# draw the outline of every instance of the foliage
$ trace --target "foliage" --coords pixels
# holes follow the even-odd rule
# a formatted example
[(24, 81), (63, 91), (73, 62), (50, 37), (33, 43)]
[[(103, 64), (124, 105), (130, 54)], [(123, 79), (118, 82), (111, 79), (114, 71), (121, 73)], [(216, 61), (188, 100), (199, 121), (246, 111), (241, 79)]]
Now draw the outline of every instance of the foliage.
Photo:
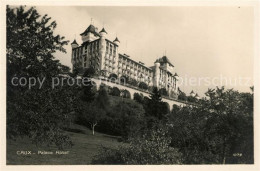
[[(207, 163), (253, 163), (253, 94), (247, 93), (240, 93), (231, 89), (232, 90), (225, 90), (223, 88), (209, 89), (207, 93), (208, 100), (200, 100), (197, 106), (187, 106), (182, 108), (174, 107), (171, 115), (168, 116), (168, 125), (171, 125), (170, 133), (173, 138), (172, 140), (172, 146), (179, 149), (179, 150), (183, 155), (183, 161), (188, 164)], [(236, 154), (240, 154), (243, 156), (236, 156)]]
[(20, 76), (34, 76), (45, 77), (48, 79), (58, 74), (67, 67), (60, 64), (58, 60), (54, 60), (54, 56), (52, 54), (57, 51), (66, 52), (63, 46), (68, 44), (68, 41), (64, 41), (64, 38), (59, 35), (54, 36), (53, 31), (57, 25), (55, 21), (50, 22), (51, 18), (46, 15), (42, 17), (39, 15), (35, 8), (31, 8), (27, 10), (22, 6), (15, 8), (11, 8), (7, 6), (6, 16), (7, 16), (6, 30), (7, 36), (7, 44), (6, 48), (7, 56), (7, 75), (9, 80), (13, 75)]
[(135, 164), (133, 165), (142, 164), (181, 164), (180, 155), (174, 148), (169, 147), (170, 139), (166, 134), (168, 133), (162, 129), (156, 129), (144, 133), (142, 136), (136, 137), (130, 140), (130, 145), (126, 147), (121, 146), (117, 149), (109, 149), (105, 148), (100, 154), (93, 159), (92, 163), (95, 164)]
[(185, 93), (179, 89), (178, 88), (178, 92), (179, 96), (178, 94), (178, 100), (187, 101), (187, 97)]
[(148, 85), (146, 83), (142, 82), (139, 83), (139, 88), (146, 90), (148, 89)]
[(120, 96), (121, 95), (121, 91), (116, 87), (113, 87), (111, 92), (110, 95), (115, 96)]
[[(125, 139), (127, 139), (130, 135), (135, 133), (141, 126), (143, 121), (144, 121), (144, 111), (143, 106), (131, 100), (122, 100), (124, 101), (119, 101), (119, 103), (114, 106), (109, 107), (112, 109), (108, 112), (106, 120), (110, 120), (110, 122), (108, 123), (102, 123), (105, 124), (109, 124), (109, 127), (108, 125), (104, 126), (108, 130), (104, 130), (102, 131), (106, 131), (110, 130), (110, 132), (105, 132), (107, 133), (115, 135), (120, 135)], [(101, 127), (104, 129), (103, 126)]]
[(146, 113), (147, 116), (151, 116), (156, 118), (160, 120), (164, 118), (165, 118), (166, 114), (170, 113), (169, 112), (169, 108), (167, 103), (162, 102), (162, 98), (161, 95), (158, 90), (157, 87), (155, 87), (151, 96), (150, 97), (150, 98), (145, 105)]
[(82, 103), (82, 110), (81, 115), (79, 119), (81, 119), (81, 122), (85, 122), (85, 125), (90, 124), (90, 126), (92, 130), (92, 134), (94, 135), (95, 127), (99, 122), (101, 120), (105, 117), (105, 113), (104, 109), (100, 108), (98, 104), (97, 105), (97, 100), (96, 102), (88, 103)]
[(138, 85), (138, 81), (134, 79), (131, 79), (127, 82), (131, 85), (137, 87)]
[(87, 78), (94, 76), (95, 73), (95, 69), (92, 67), (90, 67), (84, 70), (83, 78), (84, 77), (89, 77)]
[(95, 100), (97, 107), (102, 109), (106, 111), (109, 109), (110, 102), (109, 99), (107, 91), (104, 87), (100, 87), (100, 89), (97, 96)]
[(161, 88), (159, 91), (160, 94), (164, 96), (168, 96), (169, 95), (166, 89), (167, 88)]
[[(7, 25), (6, 29), (7, 35), (7, 48), (6, 46), (7, 58), (7, 134), (8, 138), (16, 139), (19, 136), (29, 136), (34, 144), (55, 144), (61, 149), (72, 144), (68, 136), (64, 133), (62, 129), (73, 120), (73, 114), (77, 109), (76, 103), (78, 99), (76, 87), (63, 86), (51, 89), (51, 77), (57, 77), (62, 73), (68, 72), (69, 68), (62, 65), (59, 61), (54, 59), (53, 53), (57, 51), (66, 52), (64, 48), (68, 43), (62, 36), (52, 34), (57, 25), (55, 21), (51, 22), (51, 18), (46, 15), (41, 17), (35, 8), (31, 8), (27, 10), (22, 6), (13, 8), (7, 6), (6, 14), (7, 18)], [(31, 90), (26, 87), (14, 86), (11, 83), (12, 78), (16, 76), (18, 78), (23, 77), (27, 79), (31, 77), (35, 77), (45, 81), (43, 87), (36, 85)]]
[(134, 93), (134, 100), (139, 103), (142, 104), (144, 103), (144, 98), (142, 93), (138, 94), (140, 93)]
[(83, 85), (82, 88), (81, 96), (81, 100), (87, 102), (92, 102), (95, 98), (96, 90), (93, 84), (94, 82), (93, 83), (89, 77), (88, 79), (83, 82), (85, 83), (81, 85)]
[(111, 82), (115, 82), (117, 80), (118, 76), (116, 74), (112, 73), (113, 74), (110, 74), (108, 78)]
[(131, 95), (129, 91), (125, 89), (125, 90), (120, 91), (122, 92), (122, 96), (123, 98), (127, 98), (130, 99), (131, 97)]
[(192, 102), (193, 103), (197, 102), (197, 99), (196, 98), (192, 96), (188, 96), (187, 99), (188, 102)]

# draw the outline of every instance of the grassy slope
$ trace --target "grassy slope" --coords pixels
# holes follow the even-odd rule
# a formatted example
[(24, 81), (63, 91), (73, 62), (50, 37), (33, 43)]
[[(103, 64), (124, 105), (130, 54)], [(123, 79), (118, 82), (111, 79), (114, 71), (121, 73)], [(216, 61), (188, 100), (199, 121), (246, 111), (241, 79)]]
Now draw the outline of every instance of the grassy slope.
[[(50, 165), (54, 164), (59, 165), (68, 164), (90, 164), (93, 157), (98, 154), (100, 149), (102, 146), (107, 147), (114, 148), (124, 144), (117, 141), (117, 137), (112, 136), (96, 132), (94, 137), (92, 134), (91, 130), (83, 126), (77, 125), (72, 125), (72, 129), (76, 130), (82, 133), (75, 133), (75, 131), (71, 132), (67, 132), (70, 136), (74, 144), (74, 146), (70, 149), (66, 149), (63, 151), (70, 151), (68, 155), (40, 155), (36, 154), (32, 155), (17, 155), (17, 151), (31, 151), (35, 153), (39, 150), (48, 151), (53, 151), (54, 153), (58, 150), (55, 146), (49, 147), (37, 147), (30, 142), (28, 138), (20, 139), (16, 141), (8, 141), (7, 146), (7, 164), (24, 164), (28, 165), (41, 164)], [(124, 99), (120, 97), (113, 96), (109, 96), (110, 98), (110, 105), (113, 106), (119, 103), (119, 101), (133, 101), (130, 99)]]
[[(60, 165), (69, 164), (73, 165), (78, 164), (90, 164), (93, 157), (98, 153), (101, 146), (115, 148), (123, 144), (117, 141), (117, 137), (110, 136), (105, 134), (98, 133), (94, 136), (92, 135), (90, 130), (82, 126), (77, 125), (73, 125), (73, 129), (81, 130), (83, 132), (81, 133), (67, 132), (72, 139), (74, 145), (71, 149), (67, 149), (63, 151), (69, 151), (69, 154), (65, 155), (55, 155), (57, 154), (49, 155), (41, 155), (37, 154), (38, 150), (51, 151), (56, 152), (54, 151), (58, 150), (55, 146), (49, 147), (37, 147), (30, 143), (29, 139), (25, 138), (10, 142), (10, 140), (7, 144), (7, 164), (15, 165), (16, 164), (25, 165), (23, 164), (30, 165), (40, 164), (49, 165)], [(17, 151), (23, 151), (31, 151), (37, 153), (33, 155), (16, 155)]]

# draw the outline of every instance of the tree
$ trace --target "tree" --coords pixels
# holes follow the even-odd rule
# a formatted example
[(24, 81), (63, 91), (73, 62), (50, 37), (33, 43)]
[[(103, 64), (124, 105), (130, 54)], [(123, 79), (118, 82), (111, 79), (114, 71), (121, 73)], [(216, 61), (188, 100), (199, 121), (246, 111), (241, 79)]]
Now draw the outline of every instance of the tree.
[[(7, 38), (6, 54), (7, 60), (7, 130), (9, 138), (15, 138), (19, 136), (28, 136), (34, 144), (45, 143), (50, 144), (55, 143), (61, 150), (66, 144), (71, 146), (71, 142), (68, 136), (64, 134), (62, 128), (71, 120), (73, 113), (77, 110), (75, 104), (78, 100), (77, 98), (76, 87), (65, 86), (54, 89), (51, 88), (51, 82), (53, 77), (61, 78), (58, 75), (68, 71), (68, 67), (62, 65), (52, 54), (58, 51), (65, 53), (64, 45), (68, 44), (64, 37), (53, 33), (57, 25), (55, 21), (51, 21), (51, 18), (46, 15), (41, 17), (35, 8), (31, 8), (27, 10), (22, 6), (13, 8), (7, 6), (6, 14), (7, 18), (6, 28)], [(40, 89), (39, 84), (29, 90), (25, 87), (13, 86), (11, 82), (13, 77), (24, 78), (36, 77), (40, 79), (45, 79), (44, 85)]]
[(144, 94), (139, 93), (141, 94), (137, 93), (134, 93), (134, 100), (139, 103), (142, 104), (143, 104), (144, 99), (142, 98), (144, 98), (143, 95)]
[(105, 111), (107, 111), (109, 108), (110, 103), (107, 91), (106, 90), (104, 87), (101, 87), (95, 100), (95, 102), (97, 106), (98, 107), (104, 110)]
[(6, 29), (7, 35), (7, 60), (8, 74), (9, 78), (15, 75), (18, 76), (38, 76), (40, 77), (44, 76), (48, 78), (55, 75), (59, 74), (63, 67), (58, 60), (54, 60), (53, 52), (60, 51), (66, 53), (66, 51), (63, 46), (68, 44), (68, 41), (65, 41), (63, 36), (58, 35), (54, 36), (53, 31), (57, 25), (55, 21), (50, 22), (51, 18), (46, 15), (42, 17), (39, 15), (35, 8), (31, 8), (26, 11), (24, 7), (22, 6), (15, 8), (11, 8), (7, 5), (6, 17), (7, 15), (7, 25)]
[(83, 76), (83, 77), (87, 77), (88, 78), (93, 77), (95, 73), (95, 69), (92, 67), (88, 67), (90, 68), (85, 69)]
[[(168, 125), (172, 125), (169, 132), (173, 138), (171, 143), (173, 147), (178, 148), (183, 155), (183, 160), (187, 164), (206, 163), (210, 164), (215, 163), (223, 164), (230, 163), (228, 164), (241, 163), (253, 163), (253, 105), (252, 101), (253, 97), (253, 94), (247, 93), (240, 93), (231, 89), (226, 91), (224, 87), (220, 88), (210, 89), (206, 92), (207, 99), (200, 100), (196, 106), (187, 106), (180, 108), (175, 107), (171, 115), (168, 116)], [(234, 156), (234, 154), (242, 154), (238, 157)]]
[(167, 92), (166, 88), (161, 88), (159, 91), (160, 94), (164, 96), (168, 96), (168, 92)]
[(197, 99), (196, 98), (192, 96), (188, 96), (187, 99), (188, 102), (192, 102), (193, 103), (197, 102)]
[(85, 101), (86, 102), (92, 102), (95, 98), (96, 91), (94, 85), (95, 84), (91, 79), (92, 76), (94, 75), (95, 71), (92, 67), (86, 69), (83, 75), (82, 82), (83, 82), (82, 85), (83, 85), (82, 89), (82, 93), (81, 100)]
[(95, 133), (95, 128), (99, 122), (104, 116), (105, 118), (105, 111), (103, 109), (99, 108), (97, 104), (93, 102), (94, 103), (83, 103), (82, 113), (82, 117), (84, 120), (85, 121), (89, 123), (92, 130), (92, 135), (96, 134)]
[(157, 87), (155, 87), (152, 94), (149, 99), (148, 102), (145, 107), (147, 116), (155, 117), (155, 118), (160, 120), (164, 118), (169, 112), (168, 107), (168, 105), (162, 102), (162, 98), (161, 95), (158, 90)]
[(111, 125), (113, 128), (114, 133), (123, 137), (123, 139), (128, 139), (129, 137), (130, 136), (134, 134), (135, 135), (142, 126), (144, 121), (144, 111), (143, 106), (131, 100), (125, 99), (123, 100), (118, 102), (115, 106), (111, 106), (110, 110), (107, 115), (107, 116), (111, 118), (111, 123), (113, 123), (113, 125)]
[(179, 93), (178, 98), (180, 100), (187, 101), (187, 97), (185, 93), (178, 88), (178, 95)]
[(111, 93), (112, 96), (120, 96), (121, 92), (117, 87), (113, 87)]
[(144, 132), (142, 135), (134, 137), (133, 139), (130, 139), (130, 145), (125, 147), (122, 146), (116, 149), (112, 149), (104, 148), (99, 155), (95, 156), (95, 157), (92, 161), (93, 164), (131, 164), (138, 165), (143, 164), (141, 165), (148, 164), (181, 164), (180, 155), (176, 149), (170, 147), (171, 138), (167, 136), (167, 132), (164, 129), (160, 128)]

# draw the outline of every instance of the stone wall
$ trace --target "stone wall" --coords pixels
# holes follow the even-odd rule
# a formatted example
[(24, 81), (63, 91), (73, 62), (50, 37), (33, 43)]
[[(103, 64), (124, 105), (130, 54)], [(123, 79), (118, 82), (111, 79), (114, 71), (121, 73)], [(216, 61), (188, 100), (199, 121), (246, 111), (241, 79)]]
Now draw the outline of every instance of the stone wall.
[[(98, 90), (99, 88), (102, 83), (107, 85), (111, 87), (116, 87), (120, 89), (124, 89), (130, 92), (131, 96), (131, 99), (133, 99), (134, 95), (134, 93), (141, 93), (145, 96), (149, 97), (150, 95), (148, 91), (147, 92), (145, 91), (140, 90), (136, 88), (128, 87), (120, 84), (109, 82), (108, 81), (96, 78), (92, 78), (92, 82), (93, 81), (96, 83), (97, 87)], [(169, 98), (162, 97), (162, 101), (168, 103), (170, 107), (170, 111), (171, 110), (173, 105), (175, 104), (179, 106), (183, 106), (187, 105), (187, 103), (176, 100), (173, 100)]]

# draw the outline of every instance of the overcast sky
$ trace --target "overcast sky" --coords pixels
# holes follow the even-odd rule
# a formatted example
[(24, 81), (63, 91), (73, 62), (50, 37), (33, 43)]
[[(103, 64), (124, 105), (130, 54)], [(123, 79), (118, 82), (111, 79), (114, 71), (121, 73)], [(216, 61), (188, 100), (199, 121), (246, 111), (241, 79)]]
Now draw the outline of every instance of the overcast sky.
[[(92, 17), (95, 26), (100, 30), (104, 26), (108, 34), (109, 39), (114, 40), (117, 35), (121, 43), (119, 52), (128, 54), (133, 60), (142, 61), (148, 66), (152, 66), (155, 60), (160, 57), (165, 53), (175, 67), (175, 71), (184, 79), (193, 77), (200, 78), (208, 77), (215, 80), (222, 76), (227, 78), (233, 82), (226, 87), (230, 88), (233, 87), (240, 91), (249, 91), (249, 86), (253, 86), (253, 68), (254, 42), (253, 38), (254, 18), (253, 7), (236, 6), (230, 7), (187, 7), (183, 6), (177, 7), (79, 7), (54, 7), (38, 6), (36, 7), (40, 14), (47, 14), (57, 22), (57, 27), (55, 32), (63, 36), (68, 40), (72, 41), (76, 37), (77, 43), (82, 43), (80, 35), (89, 25)], [(188, 94), (192, 89), (202, 96), (209, 87), (213, 87), (216, 85), (208, 85), (202, 80), (200, 85), (182, 85), (179, 87)], [(63, 64), (71, 67), (71, 49), (70, 44), (66, 46), (67, 54), (56, 53), (55, 55)], [(242, 85), (234, 85), (236, 79), (238, 84), (239, 77), (246, 77), (250, 79), (247, 87), (245, 78)]]

